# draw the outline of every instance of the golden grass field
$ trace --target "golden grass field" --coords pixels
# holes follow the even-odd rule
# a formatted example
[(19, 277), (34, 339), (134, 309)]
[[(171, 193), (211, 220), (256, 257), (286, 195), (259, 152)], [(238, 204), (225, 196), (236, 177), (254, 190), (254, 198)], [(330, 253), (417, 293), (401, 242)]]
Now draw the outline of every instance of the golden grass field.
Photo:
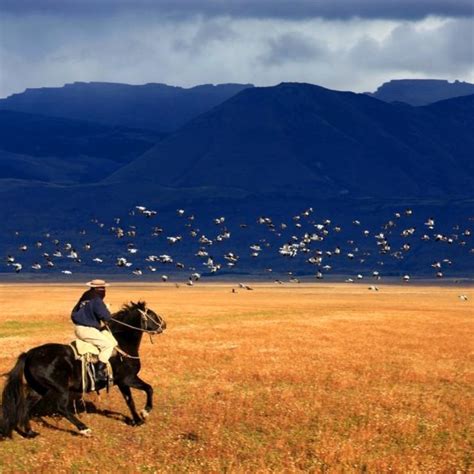
[[(474, 316), (472, 288), (382, 285), (378, 293), (368, 291), (366, 285), (330, 284), (253, 284), (254, 290), (231, 292), (232, 284), (200, 284), (190, 288), (164, 284), (114, 284), (105, 299), (117, 310), (123, 302), (141, 299), (166, 319), (169, 328), (162, 336), (142, 339), (142, 378), (155, 387), (155, 408), (145, 425), (134, 429), (124, 423), (120, 416), (108, 417), (98, 413), (82, 413), (81, 418), (93, 429), (93, 438), (77, 437), (71, 424), (59, 417), (34, 418), (33, 427), (41, 436), (29, 441), (14, 433), (13, 438), (0, 441), (0, 472), (354, 472), (469, 472), (474, 470), (473, 403)], [(46, 342), (69, 342), (74, 335), (69, 312), (84, 289), (79, 285), (4, 284), (0, 286), (0, 372), (9, 371), (21, 351)], [(108, 394), (86, 396), (99, 407), (127, 415), (129, 411), (116, 387)], [(134, 392), (139, 410), (144, 405), (144, 394)], [(466, 303), (457, 298), (462, 292), (471, 296)]]

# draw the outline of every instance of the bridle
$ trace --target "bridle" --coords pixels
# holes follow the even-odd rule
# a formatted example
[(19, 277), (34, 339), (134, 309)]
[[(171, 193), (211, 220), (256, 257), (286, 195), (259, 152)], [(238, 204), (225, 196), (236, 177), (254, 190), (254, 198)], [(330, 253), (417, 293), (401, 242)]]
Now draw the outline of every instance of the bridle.
[[(113, 322), (135, 330), (151, 335), (155, 335), (163, 331), (163, 321), (158, 316), (158, 320), (152, 317), (148, 312), (148, 308), (145, 308), (145, 312), (139, 308), (136, 308), (139, 312), (141, 316), (141, 323), (140, 327), (133, 326), (127, 323), (125, 323), (117, 319), (113, 318), (112, 320)], [(147, 321), (151, 321), (158, 326), (157, 329), (153, 330), (146, 329), (146, 325)], [(145, 328), (142, 326), (145, 325)]]
[(137, 308), (141, 316), (141, 321), (143, 325), (144, 322), (146, 326), (147, 321), (151, 321), (158, 326), (157, 329), (153, 330), (153, 331), (141, 328), (142, 331), (147, 333), (150, 334), (157, 334), (163, 331), (163, 321), (158, 315), (157, 319), (151, 316), (148, 312), (148, 308), (145, 307), (145, 311), (144, 311), (139, 308)]

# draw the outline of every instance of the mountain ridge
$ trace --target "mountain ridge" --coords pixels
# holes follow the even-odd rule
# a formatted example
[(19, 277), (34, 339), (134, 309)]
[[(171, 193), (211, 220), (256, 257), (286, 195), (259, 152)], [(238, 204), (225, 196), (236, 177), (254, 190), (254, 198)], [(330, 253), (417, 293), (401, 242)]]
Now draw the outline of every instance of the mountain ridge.
[(446, 80), (436, 79), (395, 79), (383, 84), (374, 92), (368, 92), (365, 94), (387, 102), (401, 102), (416, 106), (427, 105), (439, 101), (462, 96), (474, 94), (474, 84), (466, 82), (458, 81), (450, 82)]
[(200, 85), (188, 88), (157, 83), (138, 85), (102, 82), (75, 82), (59, 87), (31, 88), (0, 100), (0, 109), (6, 109), (29, 113), (39, 113), (46, 115), (81, 120), (87, 120), (108, 125), (152, 130), (162, 133), (168, 133), (178, 128), (192, 118), (217, 105), (242, 89), (254, 86), (250, 84), (238, 84)]
[[(143, 180), (152, 180), (163, 185), (184, 186), (224, 184), (251, 190), (261, 189), (262, 185), (255, 178), (267, 163), (266, 180), (289, 187), (298, 179), (297, 186), (310, 184), (323, 186), (328, 189), (346, 186), (351, 190), (363, 193), (362, 183), (378, 172), (386, 177), (372, 189), (379, 193), (393, 188), (393, 179), (410, 194), (427, 192), (426, 183), (419, 184), (410, 176), (416, 173), (422, 180), (421, 170), (430, 166), (425, 172), (439, 182), (431, 183), (431, 193), (443, 190), (443, 179), (447, 179), (450, 191), (456, 187), (445, 173), (441, 162), (445, 160), (455, 168), (452, 172), (463, 186), (472, 182), (473, 175), (467, 181), (458, 168), (467, 164), (456, 164), (455, 147), (439, 138), (437, 125), (442, 118), (438, 112), (439, 106), (428, 108), (406, 108), (386, 103), (362, 94), (334, 91), (305, 83), (283, 83), (277, 86), (244, 90), (212, 110), (198, 117), (127, 165), (106, 178), (104, 182)], [(452, 128), (473, 146), (469, 130), (460, 128), (457, 122)], [(285, 164), (288, 172), (274, 168)], [(429, 139), (423, 141), (422, 134), (429, 134)], [(468, 108), (472, 113), (473, 107), (470, 100)], [(230, 159), (235, 166), (226, 166)], [(468, 157), (461, 154), (462, 160), (467, 161)], [(216, 175), (215, 169), (220, 169), (221, 173)]]
[[(362, 94), (336, 91), (305, 83), (283, 83), (275, 87), (245, 89), (171, 133), (135, 160), (98, 182), (72, 183), (47, 182), (29, 179), (0, 179), (0, 222), (4, 223), (0, 239), (0, 253), (17, 255), (28, 269), (40, 252), (50, 253), (56, 250), (55, 237), (60, 236), (60, 250), (67, 242), (82, 250), (90, 243), (105, 263), (99, 270), (116, 271), (116, 256), (128, 256), (127, 244), (133, 243), (140, 249), (133, 263), (147, 272), (146, 255), (169, 254), (192, 267), (203, 268), (195, 253), (202, 247), (201, 236), (213, 237), (227, 230), (232, 234), (231, 242), (215, 240), (209, 252), (222, 260), (225, 251), (242, 255), (238, 268), (288, 268), (278, 255), (278, 247), (316, 232), (316, 223), (329, 222), (326, 226), (332, 237), (315, 241), (316, 250), (332, 252), (339, 243), (350, 253), (360, 244), (359, 258), (352, 267), (349, 258), (339, 259), (340, 268), (373, 269), (380, 257), (376, 248), (367, 261), (364, 253), (367, 245), (377, 246), (372, 232), (386, 232), (380, 225), (394, 220), (396, 213), (403, 214), (403, 222), (391, 234), (392, 249), (382, 270), (385, 274), (417, 269), (419, 252), (423, 252), (423, 271), (432, 271), (433, 259), (451, 259), (456, 262), (456, 271), (472, 274), (472, 253), (469, 246), (436, 242), (435, 231), (469, 240), (460, 233), (469, 228), (474, 198), (473, 136), (474, 96), (455, 98), (420, 107), (389, 103)], [(80, 250), (84, 263), (61, 258), (52, 272), (64, 270), (99, 271), (88, 251)], [(261, 238), (268, 239), (273, 251), (253, 262), (249, 247)], [(300, 229), (292, 216), (312, 207), (315, 215)], [(436, 226), (430, 233), (428, 245), (421, 244), (421, 234), (429, 217), (435, 218)], [(136, 206), (145, 206), (158, 214), (149, 218), (136, 212)], [(307, 256), (301, 254), (295, 268), (308, 272)], [(165, 236), (183, 235), (183, 241), (171, 247)], [(402, 237), (403, 226), (418, 228), (415, 236)], [(116, 238), (117, 226), (137, 236)], [(37, 249), (34, 242), (49, 234), (47, 246)], [(162, 236), (152, 236), (153, 226), (165, 229)], [(408, 242), (414, 250), (407, 255), (400, 247)], [(32, 251), (27, 255), (18, 252), (23, 243)], [(345, 229), (343, 238), (334, 230), (337, 225)], [(225, 216), (225, 222), (216, 228), (215, 219)], [(271, 218), (269, 226), (258, 224), (267, 217)], [(370, 228), (370, 239), (361, 233)], [(177, 209), (184, 209), (184, 218), (180, 217)]]

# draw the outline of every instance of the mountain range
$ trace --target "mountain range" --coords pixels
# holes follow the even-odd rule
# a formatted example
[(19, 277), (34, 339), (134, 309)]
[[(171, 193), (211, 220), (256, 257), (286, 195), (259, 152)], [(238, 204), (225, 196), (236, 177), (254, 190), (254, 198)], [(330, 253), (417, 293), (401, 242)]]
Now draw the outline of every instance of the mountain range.
[(51, 87), (28, 89), (22, 93), (14, 94), (0, 101), (0, 109), (93, 122), (114, 126), (152, 130), (161, 133), (169, 133), (177, 129), (193, 118), (219, 104), (242, 90), (254, 86), (250, 84), (237, 84), (203, 85), (187, 88), (152, 83), (143, 85), (132, 85), (116, 83), (90, 82), (76, 82), (60, 87)]
[(366, 93), (369, 95), (385, 102), (401, 102), (416, 106), (427, 105), (434, 102), (462, 96), (474, 94), (474, 84), (460, 81), (449, 82), (445, 80), (427, 79), (401, 79), (397, 80), (392, 80), (382, 85), (373, 93)]
[[(7, 110), (3, 100), (0, 108), (1, 134), (0, 221), (4, 224), (0, 242), (0, 254), (13, 251), (19, 240), (11, 236), (19, 229), (27, 240), (47, 231), (72, 239), (78, 228), (91, 229), (91, 219), (110, 221), (141, 203), (159, 211), (161, 225), (173, 231), (176, 209), (183, 206), (206, 221), (222, 214), (235, 222), (252, 222), (260, 215), (286, 216), (311, 205), (323, 214), (348, 223), (356, 217), (373, 224), (392, 215), (398, 209), (408, 206), (421, 212), (423, 216), (436, 215), (440, 221), (453, 224), (470, 219), (474, 197), (474, 95), (457, 97), (423, 106), (414, 106), (398, 101), (390, 103), (365, 94), (335, 91), (305, 83), (284, 83), (273, 87), (250, 87), (242, 84), (239, 91), (173, 129), (177, 125), (135, 127), (142, 119), (137, 117), (116, 123), (72, 117), (58, 117), (29, 111)], [(188, 253), (189, 247), (183, 245), (178, 252)], [(235, 240), (236, 249), (245, 244)], [(142, 246), (154, 245), (145, 239)], [(104, 110), (113, 110), (104, 102)], [(112, 247), (103, 251), (113, 253)]]
[(474, 148), (473, 123), (474, 95), (455, 99), (419, 108), (385, 103), (362, 94), (334, 91), (307, 84), (285, 83), (275, 87), (246, 89), (218, 107), (198, 117), (107, 178), (104, 182), (145, 182), (178, 188), (210, 186), (239, 188), (252, 192), (296, 193), (320, 198), (329, 195), (373, 196), (378, 198), (443, 196), (466, 196), (474, 190), (474, 164), (471, 153)]

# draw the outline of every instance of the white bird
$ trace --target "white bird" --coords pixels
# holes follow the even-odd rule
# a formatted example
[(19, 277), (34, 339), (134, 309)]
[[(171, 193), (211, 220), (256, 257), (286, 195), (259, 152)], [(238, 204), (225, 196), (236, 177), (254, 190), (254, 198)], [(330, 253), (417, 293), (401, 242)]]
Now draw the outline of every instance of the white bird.
[(238, 262), (239, 256), (231, 252), (228, 252), (228, 253), (224, 255), (224, 258), (229, 261), (227, 262), (234, 264)]
[(164, 254), (159, 256), (159, 259), (161, 263), (173, 263), (173, 258), (170, 256), (166, 254)]
[(433, 229), (433, 228), (435, 224), (435, 220), (432, 218), (428, 218), (426, 222), (423, 224), (431, 229)]
[(463, 301), (468, 301), (468, 296), (464, 294), (460, 295), (459, 294), (458, 298)]

